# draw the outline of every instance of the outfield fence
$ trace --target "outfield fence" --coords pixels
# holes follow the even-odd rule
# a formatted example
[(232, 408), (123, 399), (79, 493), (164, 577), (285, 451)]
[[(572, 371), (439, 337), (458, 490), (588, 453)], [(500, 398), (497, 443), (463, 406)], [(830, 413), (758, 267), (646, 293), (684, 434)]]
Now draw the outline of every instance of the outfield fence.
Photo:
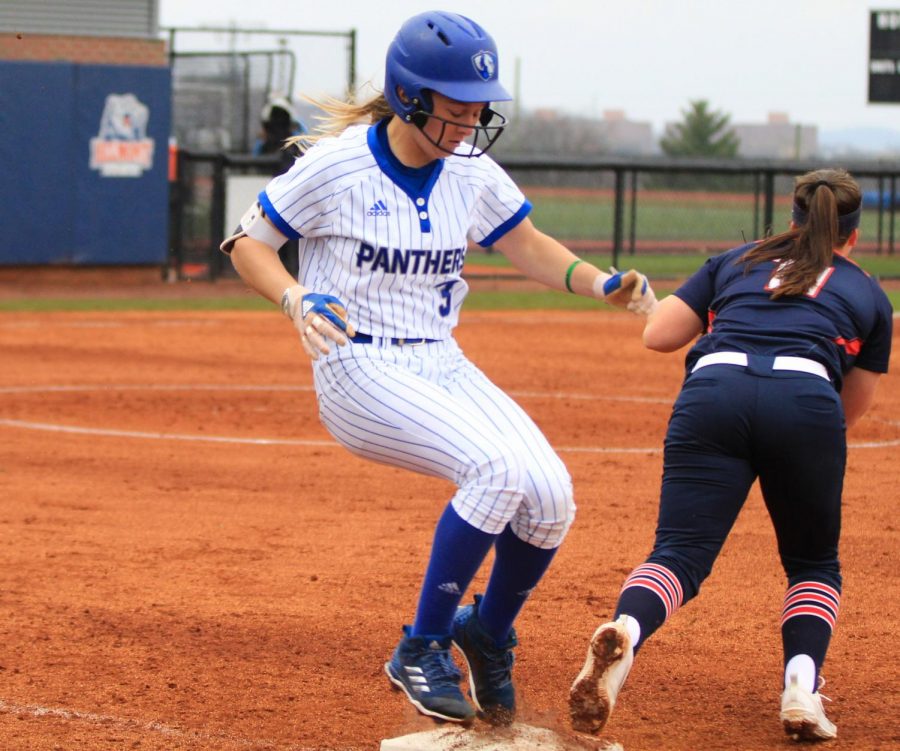
[[(789, 226), (793, 177), (823, 167), (841, 167), (850, 171), (863, 188), (864, 204), (859, 252), (893, 257), (897, 249), (900, 165), (896, 162), (773, 161), (642, 158), (567, 159), (506, 157), (501, 162), (535, 206), (531, 218), (540, 229), (561, 240), (578, 254), (608, 254), (611, 264), (618, 265), (623, 257), (645, 254), (709, 255)], [(167, 274), (172, 279), (196, 277), (213, 279), (234, 273), (217, 247), (278, 167), (278, 158), (184, 151), (178, 154), (177, 180), (172, 183), (170, 250)]]

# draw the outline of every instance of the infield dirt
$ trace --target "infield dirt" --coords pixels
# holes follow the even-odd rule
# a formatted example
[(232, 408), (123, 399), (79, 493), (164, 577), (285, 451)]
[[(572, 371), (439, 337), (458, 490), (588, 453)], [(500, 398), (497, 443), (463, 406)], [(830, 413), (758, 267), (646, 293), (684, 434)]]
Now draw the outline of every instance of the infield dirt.
[[(318, 421), (310, 371), (288, 322), (274, 310), (249, 313), (3, 313), (0, 324), (0, 748), (51, 751), (223, 749), (305, 751), (378, 749), (379, 740), (433, 727), (390, 688), (382, 669), (414, 607), (434, 526), (453, 489), (448, 483), (358, 460), (333, 443)], [(515, 669), (523, 722), (567, 733), (566, 696), (597, 624), (610, 618), (619, 586), (652, 545), (665, 425), (681, 377), (683, 353), (659, 356), (641, 348), (639, 319), (599, 312), (464, 312), (457, 337), (468, 355), (533, 415), (572, 472), (579, 511), (568, 539), (517, 624), (520, 641)], [(778, 721), (781, 657), (778, 628), (784, 585), (768, 518), (755, 488), (698, 600), (688, 604), (642, 649), (602, 739), (621, 743), (627, 751), (761, 750), (790, 747)], [(900, 483), (900, 394), (891, 375), (883, 380), (875, 405), (850, 436), (842, 550), (845, 582), (842, 610), (826, 667), (829, 717), (838, 724), (841, 750), (900, 749), (897, 622), (900, 599), (900, 536), (896, 519), (896, 490)], [(485, 566), (472, 590), (483, 591)]]

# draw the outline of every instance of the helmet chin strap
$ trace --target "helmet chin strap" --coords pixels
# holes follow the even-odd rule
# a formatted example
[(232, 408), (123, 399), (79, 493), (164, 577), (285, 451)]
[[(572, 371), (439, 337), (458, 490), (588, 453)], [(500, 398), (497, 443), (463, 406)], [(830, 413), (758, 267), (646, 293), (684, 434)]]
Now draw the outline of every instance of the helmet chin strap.
[[(491, 148), (508, 124), (508, 118), (487, 107), (483, 110), (480, 120), (480, 125), (475, 126), (446, 119), (421, 109), (403, 118), (408, 122), (416, 126), (430, 143), (437, 148), (447, 154), (456, 154), (469, 158), (480, 156)], [(447, 148), (442, 143), (448, 126), (452, 126), (473, 129), (473, 137), (469, 152), (460, 154), (453, 149)], [(437, 139), (432, 138), (424, 129), (430, 118), (441, 123), (441, 129)], [(493, 125), (489, 124), (496, 118), (499, 120)], [(481, 150), (476, 154), (476, 148)]]

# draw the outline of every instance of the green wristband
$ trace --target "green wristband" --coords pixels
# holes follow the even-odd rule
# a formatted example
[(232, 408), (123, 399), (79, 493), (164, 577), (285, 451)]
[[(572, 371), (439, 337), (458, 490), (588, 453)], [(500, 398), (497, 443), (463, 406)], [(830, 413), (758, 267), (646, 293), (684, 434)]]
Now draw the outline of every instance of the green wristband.
[(570, 293), (575, 293), (571, 285), (571, 279), (574, 269), (580, 264), (584, 262), (580, 259), (573, 262), (568, 268), (566, 272), (565, 279), (565, 285), (567, 289)]

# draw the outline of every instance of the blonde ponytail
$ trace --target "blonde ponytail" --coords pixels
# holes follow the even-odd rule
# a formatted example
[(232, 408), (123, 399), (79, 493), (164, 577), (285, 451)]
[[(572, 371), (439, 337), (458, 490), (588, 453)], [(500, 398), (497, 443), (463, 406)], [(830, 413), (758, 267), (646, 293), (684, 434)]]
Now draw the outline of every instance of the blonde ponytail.
[(320, 123), (313, 133), (292, 137), (285, 142), (285, 148), (295, 145), (303, 151), (320, 139), (338, 134), (350, 126), (358, 123), (372, 124), (392, 115), (393, 111), (382, 93), (365, 102), (360, 104), (329, 97), (323, 100), (306, 99), (311, 103), (323, 110), (327, 114), (316, 118)]

